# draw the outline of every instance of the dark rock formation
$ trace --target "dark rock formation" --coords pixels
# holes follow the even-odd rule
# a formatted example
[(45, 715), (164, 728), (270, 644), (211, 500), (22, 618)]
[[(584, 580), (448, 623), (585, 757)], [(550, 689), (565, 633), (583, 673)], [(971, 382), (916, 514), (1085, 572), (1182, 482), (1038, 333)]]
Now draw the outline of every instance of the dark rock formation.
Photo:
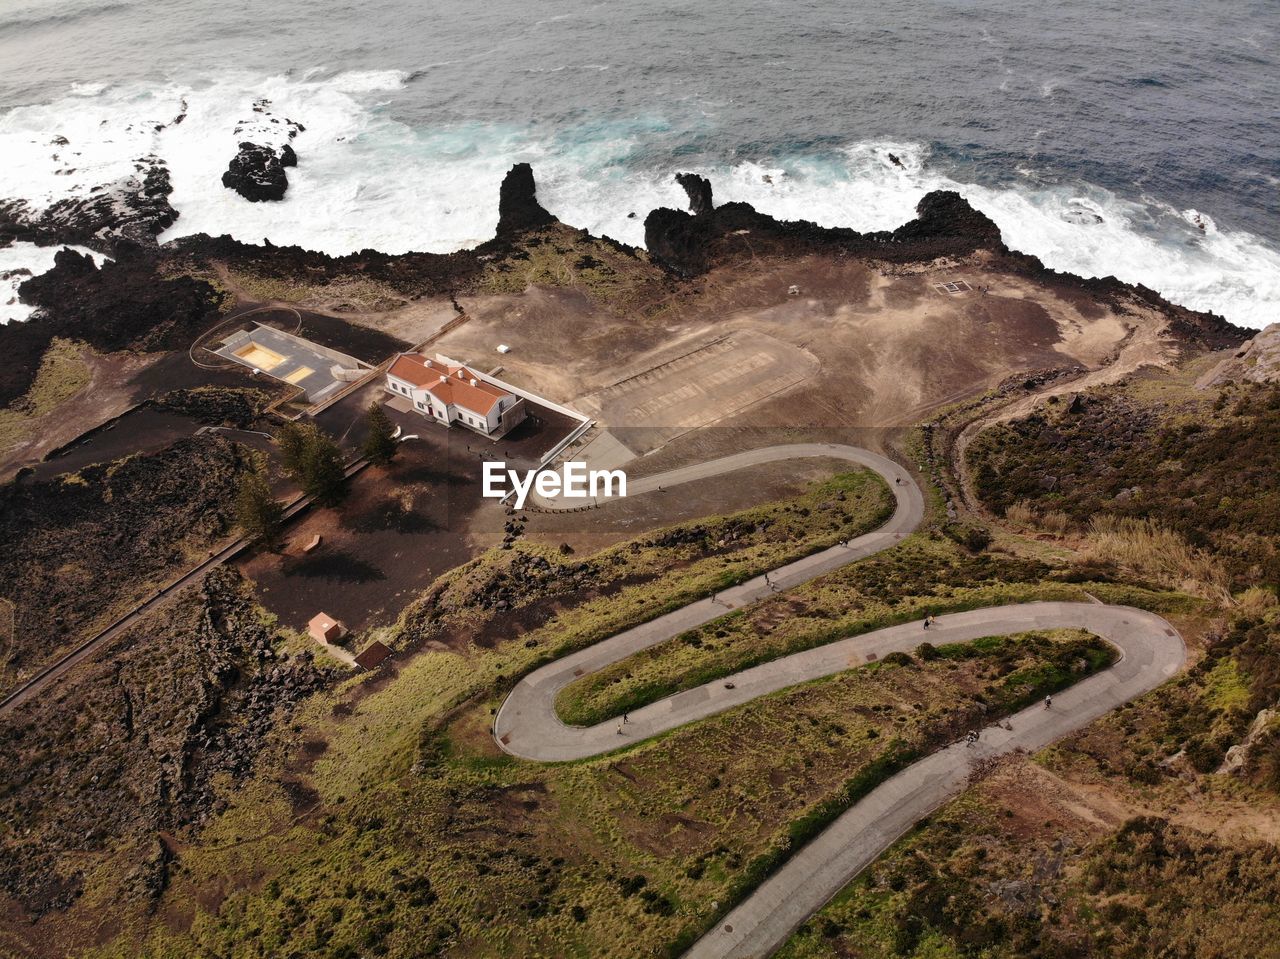
[(257, 99), (252, 106), (254, 117), (239, 122), (234, 129), (235, 136), (244, 137), (239, 144), (239, 152), (232, 160), (222, 178), (222, 184), (252, 202), (277, 201), (282, 200), (288, 188), (288, 179), (284, 168), (297, 166), (297, 156), (290, 142), (306, 128), (296, 121), (271, 115), (271, 100)]
[(653, 210), (646, 219), (646, 245), (653, 258), (678, 274), (693, 275), (706, 271), (715, 259), (745, 245), (736, 238), (749, 236), (752, 253), (787, 254), (822, 250), (902, 261), (930, 259), (945, 255), (966, 255), (979, 248), (1005, 252), (997, 226), (956, 193), (942, 190), (924, 196), (917, 209), (918, 217), (894, 231), (864, 234), (845, 228), (824, 228), (807, 221), (780, 221), (760, 213), (747, 203), (729, 203), (712, 209), (710, 185), (703, 178), (687, 175), (679, 181), (689, 194), (694, 214), (667, 209)]
[(499, 200), (499, 220), (497, 232), (499, 238), (508, 238), (515, 234), (544, 227), (557, 222), (556, 218), (541, 206), (536, 199), (536, 187), (532, 169), (528, 163), (517, 163), (507, 173), (501, 185)]
[(685, 191), (689, 199), (689, 211), (696, 216), (709, 213), (713, 211), (712, 187), (708, 179), (695, 174), (687, 173), (677, 173), (675, 179)]
[(889, 236), (892, 243), (929, 243), (944, 240), (954, 241), (955, 253), (968, 253), (975, 249), (1004, 250), (1000, 230), (990, 218), (974, 208), (955, 191), (934, 191), (924, 196), (917, 205), (917, 218), (894, 230)]
[(167, 200), (172, 190), (168, 169), (158, 157), (148, 155), (135, 163), (135, 174), (114, 182), (93, 187), (87, 194), (64, 198), (41, 211), (35, 212), (22, 200), (0, 201), (0, 247), (13, 240), (30, 242), (40, 245), (69, 244), (87, 246), (111, 256), (128, 247), (155, 248), (157, 235), (176, 222), (178, 214)]
[(283, 199), (288, 187), (288, 181), (285, 166), (296, 166), (296, 156), (287, 143), (280, 152), (273, 148), (246, 141), (240, 143), (238, 155), (232, 159), (227, 170), (222, 177), (222, 184), (251, 202), (278, 201)]
[(193, 336), (216, 316), (221, 297), (208, 283), (187, 277), (167, 278), (159, 275), (155, 255), (138, 250), (96, 267), (90, 257), (71, 250), (58, 251), (53, 270), (25, 281), (19, 288), (20, 300), (40, 308), (40, 313), (29, 321), (0, 325), (0, 387), (0, 407), (25, 393), (35, 376), (45, 349), (53, 337), (62, 336), (85, 341), (101, 351), (185, 349)]
[(70, 905), (84, 886), (84, 854), (118, 855), (121, 893), (149, 905), (164, 891), (177, 860), (163, 833), (179, 833), (187, 838), (222, 807), (215, 783), (244, 781), (272, 729), (302, 701), (331, 680), (333, 674), (316, 666), (309, 651), (289, 657), (278, 649), (279, 637), (264, 625), (239, 575), (225, 567), (213, 570), (203, 583), (184, 592), (168, 610), (145, 617), (74, 681), (74, 710), (55, 700), (37, 702), (21, 716), (0, 725), (0, 774), (6, 784), (21, 785), (0, 795), (0, 815), (23, 830), (23, 855), (0, 856), (0, 888), (34, 917)]
[[(217, 259), (263, 276), (285, 278), (308, 277), (308, 282), (318, 283), (355, 273), (386, 285), (408, 298), (449, 294), (465, 287), (471, 277), (479, 273), (484, 265), (475, 249), (446, 254), (414, 252), (392, 255), (369, 249), (342, 256), (332, 256), (293, 245), (288, 246), (245, 243), (229, 236), (211, 237), (202, 233), (176, 239), (165, 248), (176, 255), (193, 257), (197, 260)], [(506, 242), (491, 241), (478, 249), (489, 255), (499, 254), (510, 245)]]
[[(715, 265), (741, 256), (798, 255), (813, 252), (858, 256), (899, 263), (927, 261), (942, 257), (964, 257), (983, 249), (998, 257), (1001, 267), (1076, 296), (1082, 293), (1123, 310), (1133, 305), (1153, 309), (1168, 315), (1171, 334), (1192, 347), (1221, 348), (1241, 344), (1252, 332), (1228, 323), (1222, 317), (1176, 306), (1143, 285), (1125, 283), (1114, 277), (1087, 279), (1046, 268), (1037, 257), (1008, 250), (995, 223), (954, 191), (935, 191), (924, 196), (917, 207), (917, 218), (892, 231), (861, 233), (845, 228), (824, 228), (807, 221), (780, 221), (758, 212), (747, 203), (730, 203), (695, 214), (664, 208), (652, 211), (645, 220), (645, 244), (652, 259), (679, 276), (696, 276)], [(680, 180), (694, 204), (700, 206), (704, 194), (696, 176)], [(710, 185), (704, 195), (710, 201)]]
[(157, 276), (155, 260), (145, 255), (104, 262), (99, 269), (89, 256), (65, 249), (57, 253), (53, 270), (24, 282), (19, 291), (23, 301), (43, 308), (44, 314), (38, 325), (57, 327), (63, 335), (73, 335), (106, 352), (124, 349), (146, 350), (186, 348), (189, 337), (215, 315), (222, 297), (206, 282), (186, 277), (170, 279)]

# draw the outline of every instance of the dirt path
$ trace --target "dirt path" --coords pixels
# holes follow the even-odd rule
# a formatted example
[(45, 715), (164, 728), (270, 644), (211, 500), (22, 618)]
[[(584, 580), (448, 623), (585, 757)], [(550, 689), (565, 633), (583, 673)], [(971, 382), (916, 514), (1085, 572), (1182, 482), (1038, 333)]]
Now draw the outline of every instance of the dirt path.
[(1051, 397), (1074, 393), (1114, 383), (1146, 366), (1167, 367), (1171, 358), (1168, 344), (1163, 339), (1164, 327), (1152, 321), (1149, 315), (1142, 324), (1133, 327), (1112, 361), (1101, 367), (1070, 379), (1055, 382), (1036, 392), (1017, 399), (977, 418), (965, 426), (956, 437), (951, 458), (954, 462), (961, 495), (966, 507), (980, 514), (986, 514), (974, 490), (967, 462), (967, 450), (974, 439), (987, 428), (1026, 416)]

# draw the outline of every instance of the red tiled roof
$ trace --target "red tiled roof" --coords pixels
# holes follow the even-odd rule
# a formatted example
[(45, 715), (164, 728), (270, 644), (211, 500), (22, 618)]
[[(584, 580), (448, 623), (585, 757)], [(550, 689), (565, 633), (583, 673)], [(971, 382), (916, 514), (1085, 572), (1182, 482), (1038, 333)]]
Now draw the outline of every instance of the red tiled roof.
[(474, 372), (463, 366), (447, 366), (417, 354), (401, 354), (393, 363), (389, 370), (390, 375), (428, 391), (444, 403), (459, 406), (477, 414), (486, 415), (500, 399), (511, 394), (476, 376)]

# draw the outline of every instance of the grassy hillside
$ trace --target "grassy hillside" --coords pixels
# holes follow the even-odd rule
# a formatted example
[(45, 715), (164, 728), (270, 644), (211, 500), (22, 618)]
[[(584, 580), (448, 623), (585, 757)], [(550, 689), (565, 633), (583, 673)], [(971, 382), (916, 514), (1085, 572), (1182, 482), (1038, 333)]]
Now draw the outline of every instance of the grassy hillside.
[(1280, 822), (1280, 607), (1280, 387), (1243, 385), (1198, 392), (1192, 371), (1147, 372), (1121, 385), (1051, 402), (1030, 416), (988, 429), (970, 445), (968, 466), (981, 502), (999, 518), (997, 537), (1034, 537), (1047, 551), (1076, 556), (1085, 569), (1108, 568), (1115, 579), (1180, 585), (1205, 597), (1183, 630), (1191, 645), (1192, 666), (1182, 675), (1043, 752), (1032, 763), (1012, 759), (914, 831), (801, 929), (780, 955), (790, 959), (860, 957), (1117, 957), (1276, 955), (1280, 923), (1276, 822)]
[[(1050, 404), (1032, 416), (987, 430), (970, 446), (969, 463), (978, 496), (996, 513), (1019, 523), (1111, 535), (1111, 549), (1121, 557), (1128, 547), (1164, 556), (1168, 577), (1206, 578), (1234, 591), (1257, 585), (1280, 586), (1280, 386), (1245, 385), (1206, 392), (1139, 382)], [(1161, 556), (1147, 557), (1153, 568)]]

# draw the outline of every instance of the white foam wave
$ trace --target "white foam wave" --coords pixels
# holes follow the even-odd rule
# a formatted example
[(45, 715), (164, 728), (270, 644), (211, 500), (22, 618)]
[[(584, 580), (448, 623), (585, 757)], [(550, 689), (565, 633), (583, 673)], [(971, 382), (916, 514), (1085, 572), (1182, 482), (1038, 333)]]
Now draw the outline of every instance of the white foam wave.
[[(686, 198), (671, 176), (681, 168), (711, 177), (717, 201), (743, 200), (774, 216), (866, 230), (890, 230), (912, 218), (921, 195), (933, 189), (956, 189), (997, 222), (1009, 246), (1037, 255), (1051, 267), (1088, 276), (1112, 275), (1152, 287), (1177, 303), (1222, 314), (1236, 323), (1258, 327), (1280, 319), (1280, 253), (1255, 236), (1218, 227), (1204, 212), (1176, 210), (1154, 199), (1126, 200), (1084, 183), (1067, 184), (1033, 164), (1023, 164), (1014, 183), (996, 187), (957, 182), (926, 148), (907, 141), (866, 141), (826, 155), (777, 156), (714, 166), (655, 161), (646, 151), (670, 132), (660, 116), (586, 125), (553, 133), (528, 126), (483, 124), (415, 128), (396, 120), (377, 99), (413, 79), (401, 71), (369, 71), (326, 77), (315, 71), (300, 78), (227, 75), (205, 84), (171, 85), (162, 89), (80, 88), (56, 103), (13, 109), (0, 116), (0, 154), (12, 159), (0, 167), (0, 197), (23, 197), (38, 206), (132, 173), (135, 158), (154, 153), (169, 163), (179, 219), (162, 240), (199, 232), (301, 246), (337, 254), (363, 249), (446, 252), (481, 243), (494, 235), (498, 185), (513, 161), (533, 163), (543, 204), (565, 221), (637, 246), (643, 244), (643, 218), (655, 206), (684, 207)], [(293, 143), (299, 158), (284, 202), (252, 204), (221, 185), (220, 178), (236, 149), (235, 124), (251, 117), (254, 99), (271, 99), (271, 113), (306, 125)]]
[[(0, 249), (0, 325), (16, 320), (26, 320), (33, 314), (34, 308), (18, 301), (18, 287), (33, 276), (39, 276), (53, 268), (56, 255), (63, 247), (39, 247), (29, 243), (19, 242)], [(69, 247), (79, 252), (89, 254), (99, 266), (105, 258), (95, 252), (79, 247)]]

